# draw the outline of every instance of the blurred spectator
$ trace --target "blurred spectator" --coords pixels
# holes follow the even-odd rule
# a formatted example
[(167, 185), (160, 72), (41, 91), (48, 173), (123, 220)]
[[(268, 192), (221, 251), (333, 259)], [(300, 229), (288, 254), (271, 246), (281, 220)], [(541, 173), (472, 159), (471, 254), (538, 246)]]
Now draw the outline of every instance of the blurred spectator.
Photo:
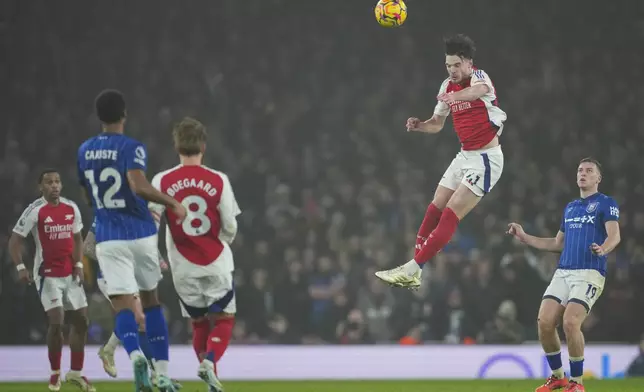
[(517, 320), (517, 311), (515, 303), (510, 300), (505, 300), (500, 305), (496, 315), (493, 320), (488, 323), (479, 340), (481, 343), (494, 344), (518, 344), (522, 343), (524, 339), (523, 334), (523, 328)]

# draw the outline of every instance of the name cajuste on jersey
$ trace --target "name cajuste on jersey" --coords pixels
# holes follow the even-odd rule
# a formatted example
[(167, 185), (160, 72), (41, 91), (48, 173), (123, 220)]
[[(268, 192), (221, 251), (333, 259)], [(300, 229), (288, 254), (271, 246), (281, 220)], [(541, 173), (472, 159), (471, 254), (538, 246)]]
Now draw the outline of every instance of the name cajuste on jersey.
[(73, 230), (73, 224), (60, 224), (50, 225), (44, 224), (44, 232), (48, 235), (50, 240), (54, 240), (65, 239), (71, 238), (71, 234)]
[(112, 160), (116, 161), (118, 156), (118, 150), (113, 150), (102, 149), (98, 150), (87, 150), (85, 153), (85, 160)]
[(202, 180), (197, 181), (195, 178), (185, 178), (174, 183), (169, 186), (166, 190), (167, 194), (172, 197), (179, 191), (184, 189), (195, 188), (202, 190), (212, 197), (217, 194), (217, 189), (215, 188), (209, 183)]

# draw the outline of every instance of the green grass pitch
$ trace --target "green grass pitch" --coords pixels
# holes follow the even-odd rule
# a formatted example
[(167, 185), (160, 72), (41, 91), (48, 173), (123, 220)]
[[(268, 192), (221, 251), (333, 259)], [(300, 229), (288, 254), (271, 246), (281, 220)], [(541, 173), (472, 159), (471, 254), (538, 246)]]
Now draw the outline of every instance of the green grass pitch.
[[(507, 380), (435, 381), (314, 381), (292, 382), (229, 382), (224, 384), (227, 392), (375, 392), (426, 392), (430, 391), (451, 392), (514, 392), (524, 391), (531, 392), (539, 384), (539, 380)], [(585, 383), (588, 392), (644, 392), (644, 379), (628, 379), (626, 380), (589, 380)], [(0, 383), (0, 392), (27, 392), (48, 391), (46, 382), (41, 383)], [(133, 392), (132, 383), (120, 382), (96, 383), (97, 392)], [(195, 382), (185, 382), (183, 386), (182, 392), (207, 392), (204, 383)], [(60, 392), (70, 392), (79, 391), (75, 387), (63, 384)]]

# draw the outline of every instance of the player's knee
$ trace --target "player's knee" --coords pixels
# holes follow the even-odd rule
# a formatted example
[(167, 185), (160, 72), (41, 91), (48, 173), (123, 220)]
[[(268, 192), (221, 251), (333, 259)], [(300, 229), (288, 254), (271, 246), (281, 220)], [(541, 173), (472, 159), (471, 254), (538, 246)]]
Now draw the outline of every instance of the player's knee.
[(481, 197), (472, 192), (469, 188), (461, 185), (447, 203), (446, 207), (452, 210), (456, 215), (459, 219), (463, 219), (478, 203), (481, 199)]
[(149, 291), (142, 291), (140, 294), (140, 298), (141, 304), (143, 308), (147, 308), (160, 305), (160, 301), (159, 301), (156, 289), (155, 290)]
[(564, 316), (563, 323), (563, 328), (564, 332), (566, 335), (573, 334), (581, 330), (581, 321), (577, 317), (571, 316), (568, 317)]
[(49, 333), (57, 335), (60, 334), (62, 335), (63, 329), (63, 324), (61, 323), (51, 323), (50, 321), (48, 328)]
[(89, 326), (89, 321), (86, 315), (79, 315), (74, 319), (73, 326), (77, 333), (85, 334), (88, 330)]
[(545, 332), (550, 332), (556, 330), (557, 325), (557, 321), (554, 317), (547, 315), (540, 315), (537, 320), (538, 328), (540, 331)]
[(447, 205), (447, 204), (454, 193), (454, 191), (445, 187), (439, 186), (436, 190), (431, 204), (437, 207), (438, 209), (443, 210)]
[(52, 326), (56, 326), (57, 328), (62, 326), (64, 322), (64, 314), (62, 310), (62, 308), (59, 312), (58, 309), (54, 309), (56, 310), (51, 310), (47, 312), (47, 317), (50, 328)]

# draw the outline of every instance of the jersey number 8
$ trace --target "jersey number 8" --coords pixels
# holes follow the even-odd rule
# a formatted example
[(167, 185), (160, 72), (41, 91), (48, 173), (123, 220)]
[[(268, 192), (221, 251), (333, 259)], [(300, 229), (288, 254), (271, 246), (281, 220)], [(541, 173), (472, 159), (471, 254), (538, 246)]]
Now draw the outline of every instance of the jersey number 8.
[[(210, 219), (206, 214), (208, 207), (206, 202), (203, 197), (195, 195), (191, 195), (184, 198), (181, 202), (188, 212), (186, 219), (182, 222), (182, 228), (185, 234), (189, 236), (200, 236), (209, 232), (212, 225)], [(196, 210), (191, 209), (192, 204), (196, 206)]]
[(115, 168), (109, 167), (102, 170), (99, 175), (99, 181), (102, 183), (106, 182), (111, 178), (113, 181), (112, 185), (107, 189), (103, 196), (102, 200), (101, 200), (98, 187), (95, 178), (94, 170), (86, 170), (84, 174), (92, 189), (92, 195), (95, 201), (96, 208), (99, 209), (108, 208), (106, 209), (123, 208), (127, 205), (124, 199), (115, 199), (114, 196), (120, 189), (122, 185), (122, 178), (119, 172)]

